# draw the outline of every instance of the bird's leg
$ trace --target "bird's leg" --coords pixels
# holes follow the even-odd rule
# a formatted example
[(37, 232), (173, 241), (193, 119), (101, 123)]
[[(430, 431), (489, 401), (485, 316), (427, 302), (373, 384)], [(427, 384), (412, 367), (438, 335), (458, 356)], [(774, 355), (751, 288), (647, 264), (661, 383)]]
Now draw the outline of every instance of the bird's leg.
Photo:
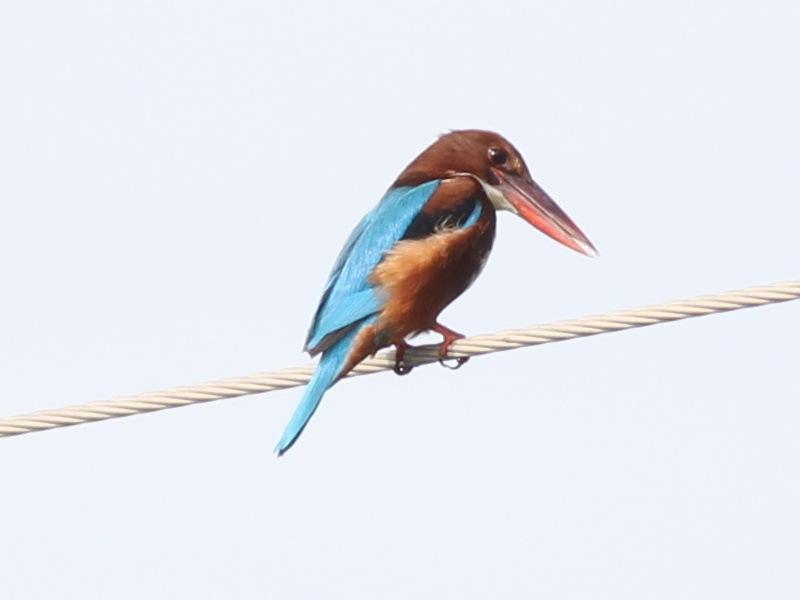
[(463, 339), (465, 336), (450, 329), (436, 322), (431, 330), (443, 335), (444, 339), (438, 350), (440, 364), (446, 368), (457, 369), (469, 360), (469, 357), (463, 357), (451, 358), (456, 361), (455, 366), (451, 366), (446, 363), (448, 350), (451, 344), (458, 339)]
[(405, 352), (411, 346), (405, 343), (405, 340), (395, 344), (395, 361), (394, 372), (399, 375), (406, 375), (412, 371), (413, 367), (411, 366), (406, 366), (402, 365)]

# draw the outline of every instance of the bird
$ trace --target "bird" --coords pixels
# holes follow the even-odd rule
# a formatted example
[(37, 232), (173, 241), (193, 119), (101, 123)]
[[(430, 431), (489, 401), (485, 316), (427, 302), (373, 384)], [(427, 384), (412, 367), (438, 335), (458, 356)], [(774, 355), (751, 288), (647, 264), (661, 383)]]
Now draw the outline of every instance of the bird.
[(455, 130), (442, 135), (405, 168), (376, 205), (353, 230), (334, 263), (308, 333), (304, 349), (312, 356), (322, 355), (294, 413), (274, 449), (280, 457), (298, 440), (327, 390), (365, 358), (388, 346), (395, 345), (395, 371), (403, 375), (410, 370), (402, 364), (408, 337), (430, 330), (444, 336), (438, 350), (440, 359), (446, 359), (449, 346), (462, 335), (438, 323), (438, 314), (471, 285), (484, 266), (494, 242), (497, 210), (511, 212), (560, 243), (589, 257), (598, 256), (597, 250), (582, 231), (533, 179), (519, 151), (502, 136), (489, 130)]

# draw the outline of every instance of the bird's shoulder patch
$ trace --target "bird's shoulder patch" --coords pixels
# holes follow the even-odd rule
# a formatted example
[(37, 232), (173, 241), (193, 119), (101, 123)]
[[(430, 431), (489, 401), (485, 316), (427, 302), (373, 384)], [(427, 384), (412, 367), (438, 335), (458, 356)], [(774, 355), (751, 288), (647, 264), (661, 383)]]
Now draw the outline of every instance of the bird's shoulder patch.
[(480, 218), (486, 196), (481, 185), (471, 177), (460, 176), (444, 180), (412, 221), (403, 235), (401, 240), (409, 240), (422, 239), (443, 231), (461, 229), (471, 226)]

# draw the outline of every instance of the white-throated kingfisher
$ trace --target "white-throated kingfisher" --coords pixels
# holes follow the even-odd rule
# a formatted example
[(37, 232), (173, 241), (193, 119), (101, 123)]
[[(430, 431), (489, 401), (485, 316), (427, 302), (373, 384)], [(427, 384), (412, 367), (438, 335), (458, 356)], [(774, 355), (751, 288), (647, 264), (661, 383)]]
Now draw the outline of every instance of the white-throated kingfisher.
[(578, 227), (533, 180), (520, 154), (507, 140), (492, 131), (466, 130), (446, 133), (411, 162), (391, 186), (376, 207), (364, 217), (347, 240), (334, 265), (308, 334), (305, 348), (312, 356), (323, 355), (297, 408), (274, 450), (280, 455), (290, 448), (300, 435), (328, 389), (366, 357), (389, 345), (396, 346), (396, 372), (408, 372), (402, 365), (406, 337), (425, 331), (436, 331), (445, 337), (438, 353), (445, 359), (449, 345), (462, 336), (436, 322), (440, 312), (470, 286), (482, 269), (494, 242), (497, 209), (512, 212), (555, 240), (587, 256), (597, 256), (596, 249)]

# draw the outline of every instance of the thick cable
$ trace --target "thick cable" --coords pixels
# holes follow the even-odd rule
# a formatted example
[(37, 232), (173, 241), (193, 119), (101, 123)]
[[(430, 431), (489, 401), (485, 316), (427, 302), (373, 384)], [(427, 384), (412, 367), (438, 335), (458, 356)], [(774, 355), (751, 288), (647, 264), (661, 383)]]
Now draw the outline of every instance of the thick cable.
[[(800, 280), (761, 286), (615, 312), (465, 338), (450, 345), (448, 356), (454, 358), (467, 357), (647, 326), (689, 318), (788, 301), (800, 298)], [(300, 367), (154, 392), (0, 419), (0, 437), (4, 437), (184, 406), (216, 400), (272, 391), (304, 385), (309, 380), (314, 365)], [(391, 369), (395, 366), (394, 351), (388, 351), (363, 361), (348, 376), (364, 375)], [(412, 367), (438, 361), (438, 345), (430, 345), (409, 349), (404, 356), (404, 364)]]

